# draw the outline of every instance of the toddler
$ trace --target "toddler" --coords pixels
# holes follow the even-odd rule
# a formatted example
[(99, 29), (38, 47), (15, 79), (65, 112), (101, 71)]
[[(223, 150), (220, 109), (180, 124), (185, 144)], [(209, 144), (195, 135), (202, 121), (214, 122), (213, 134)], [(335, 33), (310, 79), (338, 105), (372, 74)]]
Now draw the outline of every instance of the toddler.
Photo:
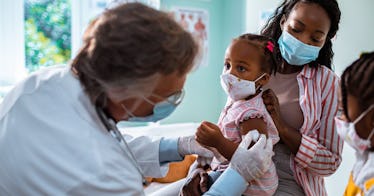
[[(258, 132), (266, 135), (271, 138), (274, 146), (279, 140), (279, 135), (271, 117), (266, 109), (262, 99), (262, 86), (268, 83), (271, 74), (275, 73), (280, 61), (281, 63), (279, 50), (270, 38), (264, 36), (251, 34), (244, 34), (233, 40), (227, 49), (225, 55), (223, 72), (221, 76), (221, 84), (228, 97), (226, 105), (220, 115), (218, 126), (209, 122), (202, 122), (196, 133), (196, 140), (203, 145), (209, 148), (215, 148), (223, 157), (216, 156), (211, 163), (212, 172), (209, 173), (211, 184), (228, 167), (229, 161), (240, 143), (243, 136), (252, 130), (251, 134), (257, 135)], [(255, 180), (251, 181), (247, 189), (243, 194), (246, 195), (271, 195), (275, 193), (278, 185), (278, 178), (274, 164), (275, 163), (271, 163), (271, 167), (266, 173)]]

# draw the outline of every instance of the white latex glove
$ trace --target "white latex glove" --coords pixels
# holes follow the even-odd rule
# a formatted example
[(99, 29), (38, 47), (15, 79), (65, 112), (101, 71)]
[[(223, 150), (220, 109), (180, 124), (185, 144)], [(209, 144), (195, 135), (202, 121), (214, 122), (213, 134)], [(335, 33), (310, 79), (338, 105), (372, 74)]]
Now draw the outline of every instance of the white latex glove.
[[(273, 146), (270, 138), (266, 140), (266, 136), (263, 134), (260, 135), (256, 129), (247, 133), (244, 137), (242, 141), (232, 157), (229, 167), (235, 170), (248, 182), (255, 179), (259, 178), (261, 176), (270, 168), (271, 158), (274, 154), (272, 150)], [(252, 141), (256, 142), (249, 150), (248, 148)]]
[(213, 152), (202, 146), (195, 140), (195, 136), (188, 136), (184, 137), (179, 137), (178, 142), (178, 151), (181, 156), (183, 156), (192, 154), (196, 154), (200, 157), (201, 157), (199, 161), (198, 159), (198, 163), (200, 161), (205, 164), (200, 164), (203, 165), (210, 164), (211, 160), (214, 157)]
[[(209, 167), (212, 161), (213, 157), (206, 157), (198, 156), (196, 162), (196, 168), (199, 164), (201, 166), (205, 166), (208, 165)], [(209, 150), (213, 153), (214, 157), (216, 157), (218, 161), (222, 162), (226, 162), (228, 160), (222, 156), (215, 148), (211, 147), (204, 146), (204, 148), (205, 148)]]
[(211, 150), (214, 156), (218, 161), (222, 163), (227, 161), (227, 159), (219, 153), (217, 149), (212, 147), (206, 147), (208, 150), (209, 148), (210, 152)]
[(196, 160), (199, 165), (202, 166), (210, 166), (210, 165), (212, 161), (212, 157), (206, 157), (198, 156)]

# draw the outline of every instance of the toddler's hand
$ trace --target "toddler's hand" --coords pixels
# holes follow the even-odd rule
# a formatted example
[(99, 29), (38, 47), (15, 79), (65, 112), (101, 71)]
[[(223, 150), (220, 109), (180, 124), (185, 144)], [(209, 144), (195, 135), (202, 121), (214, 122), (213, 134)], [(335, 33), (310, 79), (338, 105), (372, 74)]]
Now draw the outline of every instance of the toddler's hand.
[(196, 137), (196, 141), (205, 146), (212, 147), (216, 148), (216, 147), (222, 143), (221, 141), (224, 139), (225, 139), (221, 132), (220, 128), (216, 125), (212, 123), (205, 121), (201, 123), (201, 125), (197, 128)]
[(182, 187), (179, 195), (182, 196), (192, 196), (201, 195), (208, 191), (209, 187), (209, 177), (207, 173), (207, 172), (200, 168), (199, 168), (195, 170), (185, 178), (187, 179)]

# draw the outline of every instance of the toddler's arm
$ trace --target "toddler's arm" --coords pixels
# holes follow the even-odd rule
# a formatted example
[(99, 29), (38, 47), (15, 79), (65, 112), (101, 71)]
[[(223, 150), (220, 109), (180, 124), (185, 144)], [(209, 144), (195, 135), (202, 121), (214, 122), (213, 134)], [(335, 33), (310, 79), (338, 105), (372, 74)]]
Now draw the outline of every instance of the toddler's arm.
[(239, 124), (240, 130), (240, 132), (242, 136), (246, 135), (249, 131), (254, 130), (259, 130), (257, 131), (261, 134), (265, 134), (267, 136), (268, 136), (267, 131), (267, 126), (263, 119), (261, 118), (251, 118), (249, 119), (244, 121)]
[[(240, 134), (241, 132), (242, 137), (246, 135), (249, 131), (254, 130), (258, 130), (259, 133), (262, 134), (266, 135), (268, 138), (268, 135), (266, 129), (267, 126), (266, 125), (262, 118), (251, 118), (249, 119), (244, 121), (239, 124), (240, 130)], [(253, 141), (250, 145), (250, 147), (254, 145), (254, 143)]]
[(201, 124), (198, 128), (196, 134), (196, 141), (200, 143), (201, 145), (215, 148), (218, 152), (228, 160), (230, 160), (232, 156), (237, 148), (239, 144), (233, 142), (225, 138), (222, 134), (220, 128), (216, 125), (212, 123), (205, 121), (201, 123)]

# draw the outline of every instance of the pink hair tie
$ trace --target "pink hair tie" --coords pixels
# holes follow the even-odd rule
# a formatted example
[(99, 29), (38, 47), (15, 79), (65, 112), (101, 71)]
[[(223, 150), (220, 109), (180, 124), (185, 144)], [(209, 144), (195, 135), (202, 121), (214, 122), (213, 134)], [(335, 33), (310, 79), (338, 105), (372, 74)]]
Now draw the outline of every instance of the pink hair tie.
[(268, 41), (267, 44), (266, 48), (271, 52), (273, 52), (274, 48), (274, 44), (270, 41)]

